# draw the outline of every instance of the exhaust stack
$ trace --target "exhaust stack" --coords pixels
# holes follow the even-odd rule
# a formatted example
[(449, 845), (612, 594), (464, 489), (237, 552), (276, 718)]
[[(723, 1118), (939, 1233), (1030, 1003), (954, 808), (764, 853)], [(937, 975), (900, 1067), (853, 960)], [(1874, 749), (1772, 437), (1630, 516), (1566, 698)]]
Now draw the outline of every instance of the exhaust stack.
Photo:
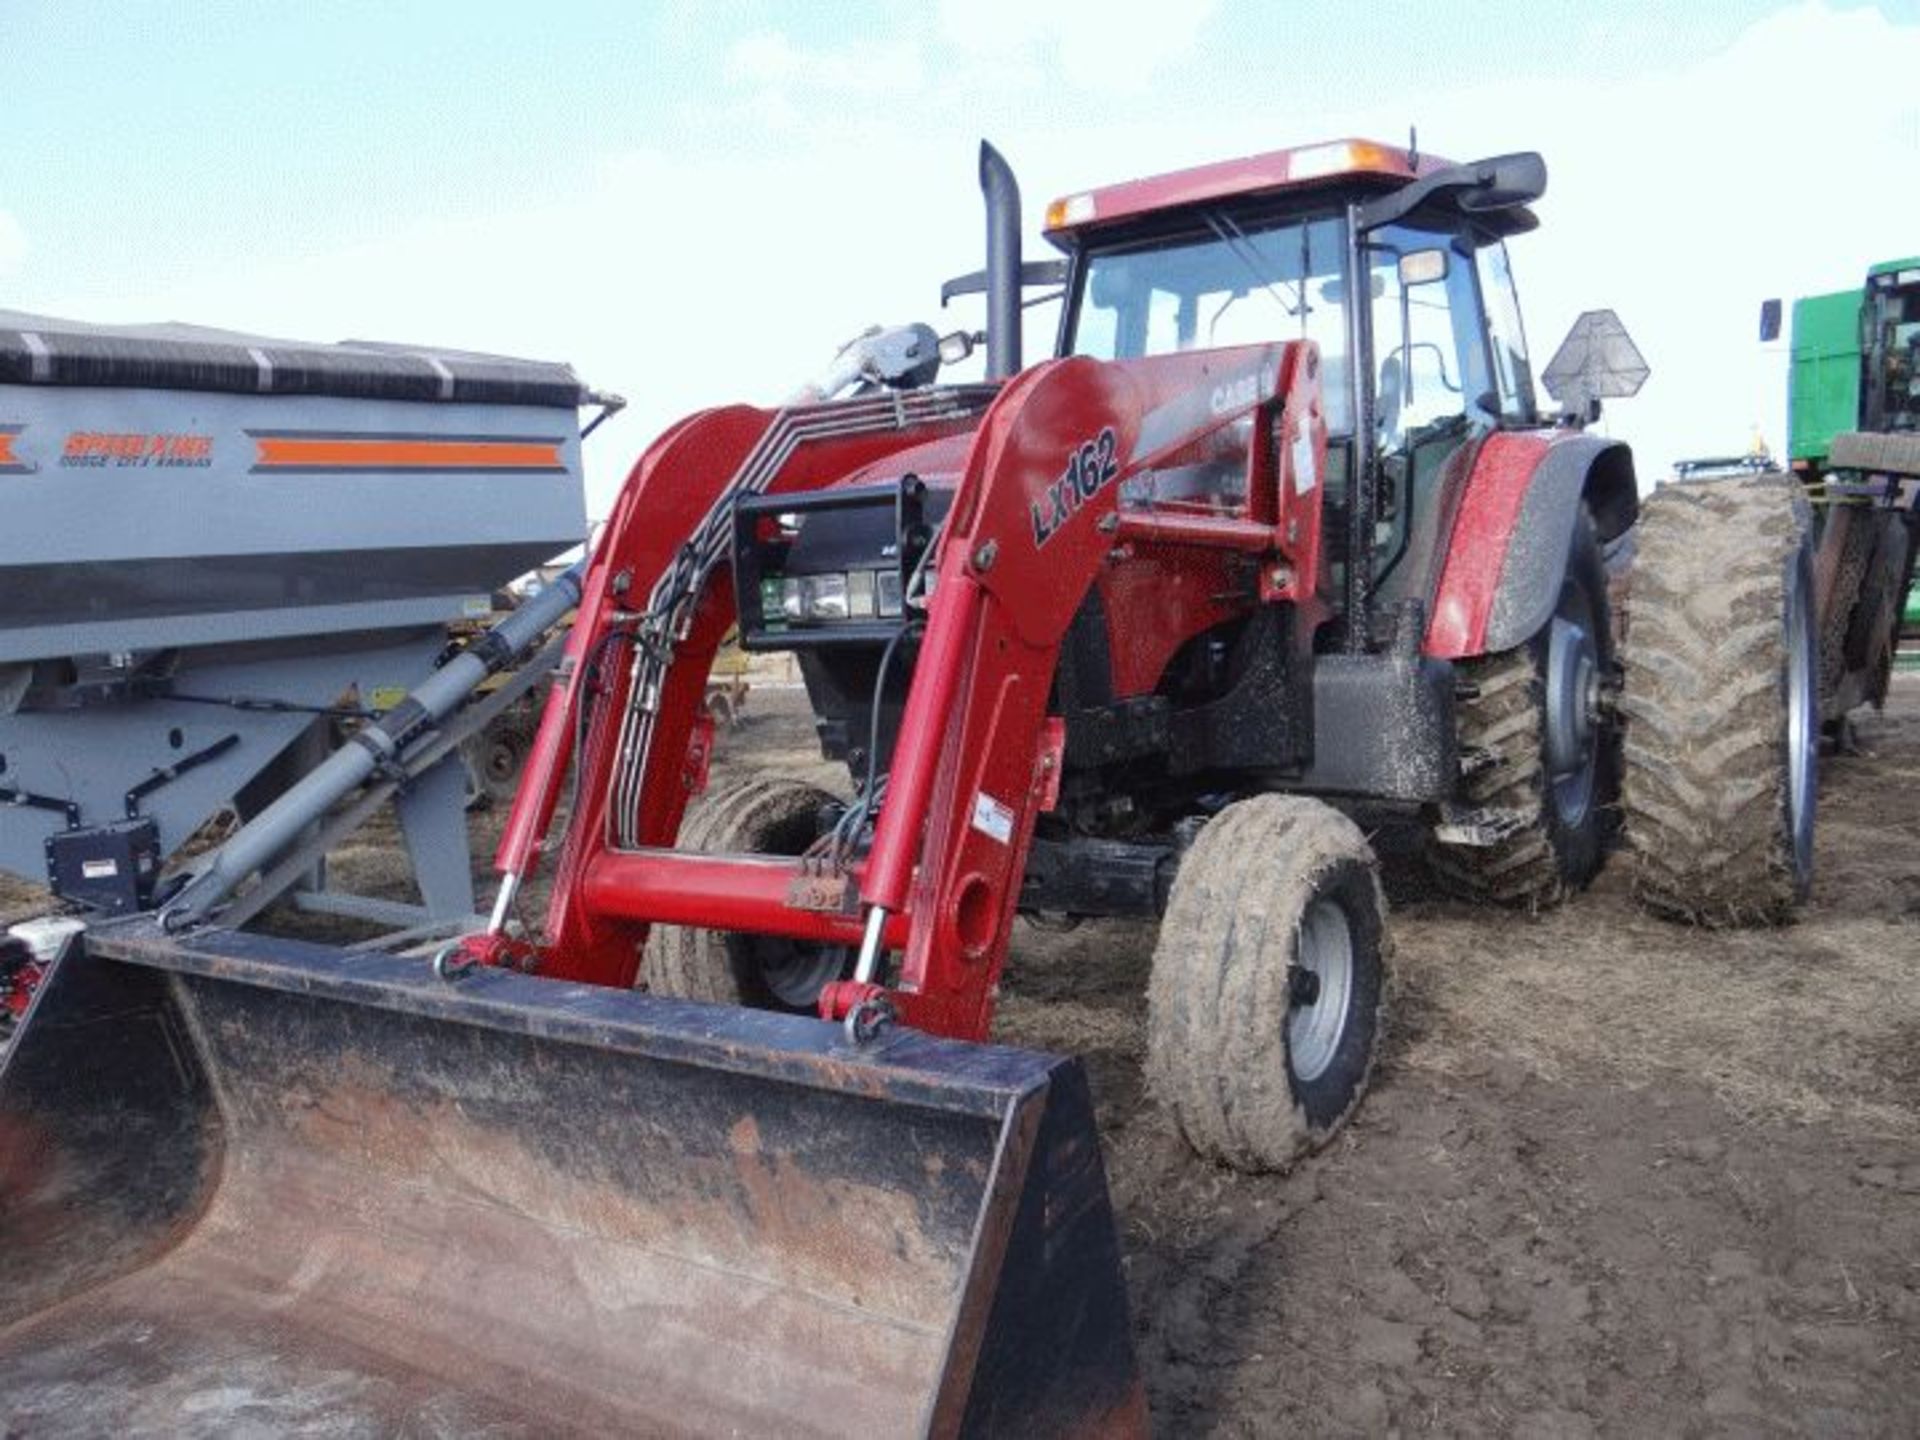
[(986, 209), (987, 380), (1004, 380), (1022, 369), (1022, 321), (1021, 286), (1022, 258), (1019, 186), (1009, 163), (989, 142), (981, 141), (979, 173)]

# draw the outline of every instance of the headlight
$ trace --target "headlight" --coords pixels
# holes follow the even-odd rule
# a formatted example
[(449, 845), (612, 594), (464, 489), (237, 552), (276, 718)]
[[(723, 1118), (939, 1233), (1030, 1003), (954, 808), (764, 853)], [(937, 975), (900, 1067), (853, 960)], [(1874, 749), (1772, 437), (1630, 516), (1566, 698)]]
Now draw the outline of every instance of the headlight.
[(852, 618), (869, 619), (875, 616), (875, 572), (866, 570), (850, 571), (846, 578), (846, 598), (847, 614)]
[(797, 622), (829, 622), (857, 618), (871, 618), (873, 614), (873, 577), (871, 572), (832, 573), (784, 578), (781, 582), (780, 612), (787, 620)]
[(849, 618), (848, 580), (844, 572), (804, 577), (802, 582), (805, 605), (805, 618), (812, 620), (832, 621)]
[(881, 618), (897, 618), (903, 614), (902, 599), (902, 578), (898, 570), (882, 570), (875, 573), (877, 613)]
[(805, 623), (895, 617), (901, 614), (899, 573), (893, 571), (857, 570), (763, 580), (762, 585), (762, 613), (782, 615), (789, 622)]

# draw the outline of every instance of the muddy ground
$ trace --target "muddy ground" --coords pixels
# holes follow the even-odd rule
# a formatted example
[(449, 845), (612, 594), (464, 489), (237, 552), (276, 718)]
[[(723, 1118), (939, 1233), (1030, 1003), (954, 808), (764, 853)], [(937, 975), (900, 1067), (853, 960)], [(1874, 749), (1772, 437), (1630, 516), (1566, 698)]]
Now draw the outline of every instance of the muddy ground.
[[(1094, 923), (1064, 936), (1018, 926), (995, 1038), (1084, 1055), (1093, 1076), (1143, 1363), (1158, 1429), (1167, 1435), (1428, 1434), (1545, 1436), (1734, 1434), (1920, 1435), (1920, 682), (1906, 681), (1888, 712), (1861, 722), (1860, 753), (1826, 763), (1817, 889), (1804, 919), (1782, 932), (1711, 935), (1680, 929), (1636, 911), (1616, 866), (1591, 893), (1539, 918), (1487, 912), (1427, 897), (1410, 865), (1391, 866), (1397, 952), (1394, 1021), (1370, 1099), (1335, 1144), (1285, 1177), (1247, 1179), (1197, 1162), (1172, 1133), (1141, 1084), (1145, 997), (1154, 926)], [(729, 770), (791, 767), (842, 784), (818, 759), (804, 715), (789, 697), (759, 692), (722, 756)]]
[[(1152, 926), (1104, 922), (1062, 935), (1019, 926), (995, 1035), (1009, 1042), (1083, 1054), (1092, 1074), (1125, 1256), (1140, 1356), (1159, 1432), (1176, 1436), (1302, 1434), (1913, 1436), (1920, 1433), (1920, 681), (1903, 680), (1888, 711), (1859, 725), (1860, 752), (1824, 762), (1818, 885), (1803, 920), (1779, 932), (1702, 935), (1639, 914), (1616, 868), (1589, 894), (1538, 918), (1485, 912), (1431, 898), (1407, 864), (1389, 866), (1398, 947), (1392, 1027), (1370, 1097), (1344, 1135), (1289, 1176), (1247, 1179), (1194, 1160), (1144, 1093), (1140, 1068)], [(788, 768), (840, 786), (844, 773), (819, 762), (798, 694), (760, 689), (722, 743), (721, 774)], [(390, 828), (340, 857), (341, 879), (384, 890), (399, 872)], [(30, 908), (36, 897), (0, 882), (0, 913)], [(474, 821), (482, 864), (500, 816)]]

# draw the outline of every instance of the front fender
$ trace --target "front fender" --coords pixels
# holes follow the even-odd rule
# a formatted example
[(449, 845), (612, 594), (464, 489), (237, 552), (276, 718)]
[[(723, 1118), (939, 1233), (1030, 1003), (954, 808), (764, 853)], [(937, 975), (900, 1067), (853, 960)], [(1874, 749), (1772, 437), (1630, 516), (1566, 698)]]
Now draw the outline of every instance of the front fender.
[(1575, 524), (1584, 504), (1603, 543), (1625, 532), (1637, 517), (1638, 497), (1630, 450), (1621, 442), (1580, 433), (1535, 431), (1495, 434), (1482, 447), (1454, 523), (1427, 634), (1426, 653), (1436, 658), (1457, 659), (1515, 648), (1534, 634), (1549, 620), (1558, 599)]

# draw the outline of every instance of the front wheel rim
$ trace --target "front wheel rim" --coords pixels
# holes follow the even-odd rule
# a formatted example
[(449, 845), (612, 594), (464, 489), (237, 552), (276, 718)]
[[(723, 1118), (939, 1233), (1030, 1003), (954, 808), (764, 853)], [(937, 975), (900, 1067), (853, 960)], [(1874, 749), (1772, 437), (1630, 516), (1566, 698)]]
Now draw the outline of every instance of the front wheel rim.
[(1345, 1034), (1352, 1005), (1355, 968), (1353, 929), (1343, 908), (1332, 899), (1321, 897), (1309, 903), (1300, 920), (1287, 1021), (1288, 1053), (1293, 1074), (1300, 1083), (1313, 1083), (1332, 1066)]
[(765, 987), (780, 1004), (796, 1010), (811, 1010), (817, 1006), (820, 993), (825, 985), (841, 978), (846, 966), (846, 947), (759, 936), (753, 948), (753, 958)]

